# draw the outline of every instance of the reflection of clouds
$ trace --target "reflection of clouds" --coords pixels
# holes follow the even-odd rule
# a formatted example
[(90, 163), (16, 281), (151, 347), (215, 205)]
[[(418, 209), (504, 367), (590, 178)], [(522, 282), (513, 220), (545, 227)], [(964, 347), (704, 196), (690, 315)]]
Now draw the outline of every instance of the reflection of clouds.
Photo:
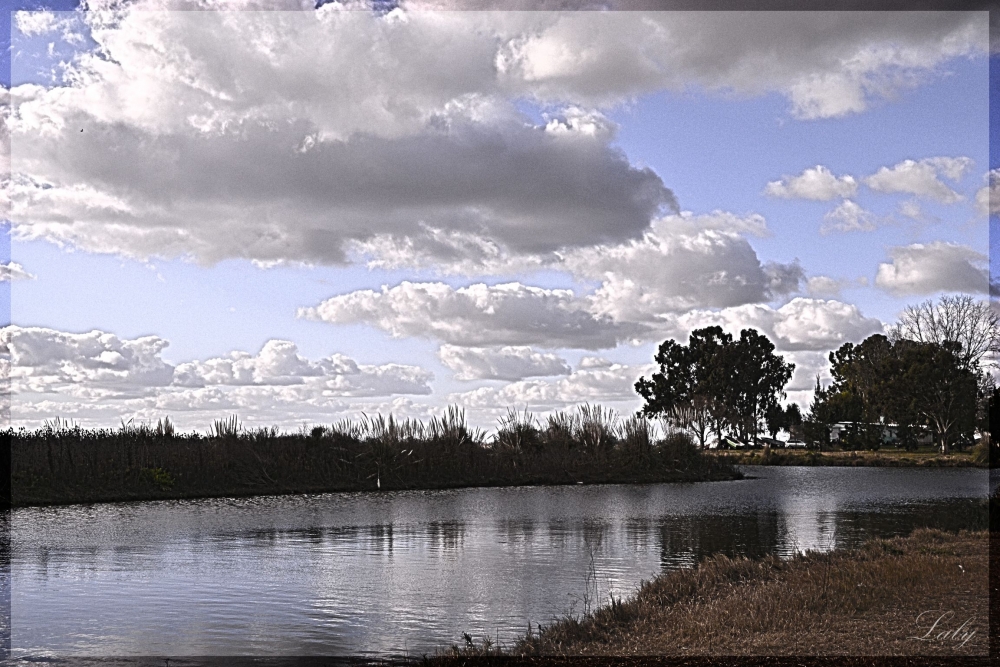
[(592, 601), (607, 604), (609, 593), (625, 596), (660, 571), (692, 566), (714, 553), (754, 557), (769, 553), (790, 556), (796, 549), (850, 547), (873, 535), (901, 534), (921, 523), (954, 530), (973, 508), (945, 498), (965, 498), (966, 505), (983, 495), (988, 474), (983, 470), (851, 470), (814, 468), (753, 470), (754, 479), (728, 483), (630, 486), (537, 487), (333, 494), (26, 509), (17, 510), (12, 521), (12, 614), (19, 619), (18, 646), (44, 645), (58, 654), (92, 653), (103, 655), (247, 653), (322, 654), (428, 654), (460, 641), (463, 630), (480, 640), (486, 633), (510, 645), (527, 628), (582, 609), (593, 549)]

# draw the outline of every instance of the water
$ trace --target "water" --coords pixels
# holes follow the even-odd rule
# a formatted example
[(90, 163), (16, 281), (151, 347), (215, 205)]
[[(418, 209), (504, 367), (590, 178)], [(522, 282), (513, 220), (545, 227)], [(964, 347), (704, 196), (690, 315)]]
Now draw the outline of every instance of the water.
[(744, 469), (755, 479), (697, 484), (502, 488), (130, 503), (18, 509), (11, 515), (11, 641), (13, 657), (84, 655), (419, 655), (445, 650), (466, 632), (510, 643), (534, 625), (605, 602), (609, 593), (627, 594), (660, 571), (690, 566), (708, 554), (789, 556), (798, 551), (856, 545), (871, 536), (903, 535), (919, 524), (945, 528), (982, 527), (985, 513), (977, 504), (992, 481), (986, 470), (792, 467)]

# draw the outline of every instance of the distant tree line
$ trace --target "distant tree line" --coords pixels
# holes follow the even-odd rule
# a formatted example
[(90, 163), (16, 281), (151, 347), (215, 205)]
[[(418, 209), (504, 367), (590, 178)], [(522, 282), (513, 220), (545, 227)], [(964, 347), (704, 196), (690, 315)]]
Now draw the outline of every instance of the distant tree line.
[(874, 334), (858, 344), (846, 343), (828, 355), (833, 383), (824, 389), (817, 375), (815, 395), (807, 415), (803, 416), (796, 404), (780, 405), (795, 367), (774, 352), (774, 344), (754, 329), (743, 329), (738, 340), (717, 326), (693, 330), (686, 346), (672, 339), (662, 342), (654, 358), (660, 371), (636, 381), (635, 389), (645, 402), (640, 412), (645, 417), (661, 416), (678, 428), (690, 431), (703, 449), (713, 436), (718, 440), (727, 434), (752, 443), (764, 429), (773, 436), (783, 429), (801, 434), (814, 448), (828, 446), (833, 424), (848, 423), (840, 437), (841, 445), (855, 449), (877, 449), (884, 442), (887, 425), (893, 425), (897, 444), (913, 450), (921, 434), (930, 433), (942, 452), (972, 444), (974, 433), (989, 431), (989, 400), (997, 391), (991, 371), (1000, 338), (1000, 320), (989, 304), (966, 296), (944, 296), (936, 303), (930, 301), (907, 307), (888, 335)]

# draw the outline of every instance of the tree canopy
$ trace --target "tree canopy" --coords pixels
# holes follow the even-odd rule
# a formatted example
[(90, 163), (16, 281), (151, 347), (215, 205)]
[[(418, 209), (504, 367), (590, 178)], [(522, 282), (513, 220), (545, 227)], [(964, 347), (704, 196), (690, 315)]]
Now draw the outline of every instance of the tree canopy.
[(679, 427), (692, 429), (704, 448), (709, 431), (720, 437), (724, 429), (745, 440), (755, 440), (769, 410), (773, 410), (784, 395), (783, 389), (791, 377), (794, 367), (774, 352), (774, 345), (764, 336), (753, 329), (743, 329), (738, 340), (717, 326), (692, 331), (686, 346), (671, 339), (662, 342), (653, 360), (661, 367), (648, 380), (643, 376), (635, 383), (635, 389), (645, 401), (641, 413), (648, 416), (662, 415)]
[(883, 424), (896, 423), (900, 439), (911, 445), (915, 443), (917, 427), (929, 427), (942, 451), (946, 452), (952, 445), (970, 440), (975, 426), (978, 384), (975, 371), (970, 367), (959, 343), (953, 341), (925, 342), (901, 339), (894, 342), (879, 333), (856, 345), (848, 342), (829, 355), (834, 383), (826, 390), (818, 388), (810, 413), (810, 420), (827, 425), (843, 421), (853, 425), (847, 436), (866, 447), (876, 448), (881, 443)]

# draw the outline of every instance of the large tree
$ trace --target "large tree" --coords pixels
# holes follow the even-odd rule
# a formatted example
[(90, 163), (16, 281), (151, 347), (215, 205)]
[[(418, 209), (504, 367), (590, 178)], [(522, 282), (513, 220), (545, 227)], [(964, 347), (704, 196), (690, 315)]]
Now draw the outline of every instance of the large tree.
[(889, 338), (893, 343), (904, 339), (924, 343), (943, 343), (953, 340), (961, 345), (959, 356), (963, 364), (975, 371), (993, 360), (993, 355), (1000, 351), (1000, 317), (987, 301), (976, 300), (967, 295), (943, 296), (935, 303), (929, 300), (919, 304), (906, 307), (898, 323), (890, 329)]
[(661, 345), (654, 359), (661, 369), (647, 380), (644, 376), (635, 383), (636, 391), (646, 400), (641, 412), (646, 416), (663, 415), (680, 426), (694, 430), (704, 448), (708, 429), (720, 436), (725, 428), (744, 438), (755, 439), (768, 409), (775, 405), (794, 368), (775, 353), (773, 343), (753, 329), (744, 329), (739, 340), (715, 326), (692, 331), (687, 347), (669, 339)]
[(752, 329), (743, 329), (739, 339), (725, 350), (725, 371), (729, 379), (724, 391), (725, 401), (730, 413), (729, 425), (744, 439), (752, 442), (756, 440), (768, 410), (778, 405), (778, 399), (786, 397), (783, 390), (794, 372), (794, 364), (787, 363), (781, 356), (774, 354), (775, 346), (765, 336)]
[(654, 359), (661, 369), (648, 380), (641, 376), (634, 388), (646, 400), (641, 413), (647, 416), (663, 416), (676, 426), (692, 430), (704, 448), (710, 430), (719, 430), (718, 423), (723, 416), (720, 381), (723, 375), (717, 367), (722, 361), (721, 350), (732, 343), (732, 336), (724, 333), (720, 327), (709, 327), (692, 332), (687, 347), (669, 338), (660, 345)]

